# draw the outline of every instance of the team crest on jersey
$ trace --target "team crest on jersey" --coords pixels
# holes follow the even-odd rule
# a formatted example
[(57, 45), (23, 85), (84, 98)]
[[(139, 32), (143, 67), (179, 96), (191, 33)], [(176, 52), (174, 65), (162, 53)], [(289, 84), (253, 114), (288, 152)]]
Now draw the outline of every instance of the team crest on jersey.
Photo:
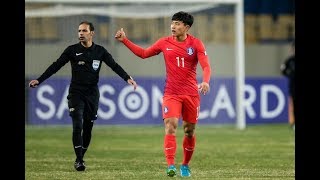
[(94, 70), (97, 70), (100, 64), (100, 60), (93, 60), (92, 66)]
[(188, 47), (190, 48), (187, 48), (187, 54), (189, 55), (193, 55), (194, 53), (194, 49), (192, 47)]

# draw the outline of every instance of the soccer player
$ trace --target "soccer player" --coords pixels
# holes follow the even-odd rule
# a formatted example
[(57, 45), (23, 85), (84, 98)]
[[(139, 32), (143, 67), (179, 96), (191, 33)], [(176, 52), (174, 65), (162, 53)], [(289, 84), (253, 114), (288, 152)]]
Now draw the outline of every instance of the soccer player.
[[(162, 108), (162, 113), (165, 130), (164, 142), (163, 147), (167, 163), (167, 175), (171, 177), (176, 175), (175, 159), (176, 151), (176, 133), (180, 117), (182, 117), (183, 123), (183, 129), (185, 134), (183, 138), (183, 159), (180, 168), (180, 172), (181, 176), (186, 177), (192, 176), (189, 167), (189, 163), (195, 149), (195, 129), (198, 119), (200, 108), (200, 97), (199, 92), (204, 95), (208, 93), (209, 89), (209, 84), (211, 73), (211, 69), (206, 51), (202, 41), (187, 33), (191, 27), (194, 19), (192, 15), (186, 12), (179, 11), (172, 16), (171, 29), (171, 35), (166, 37), (161, 38), (149, 47), (145, 49), (135, 44), (128, 39), (122, 28), (115, 33), (115, 38), (121, 42), (135, 54), (143, 59), (163, 53), (166, 67), (166, 83), (164, 88), (164, 92)], [(196, 69), (199, 61), (203, 71), (202, 82), (198, 85), (196, 77)]]
[(84, 171), (86, 167), (83, 158), (89, 146), (91, 139), (93, 125), (97, 117), (98, 104), (100, 95), (98, 87), (99, 73), (103, 62), (106, 64), (126, 82), (131, 85), (136, 89), (137, 85), (131, 76), (128, 75), (120, 65), (116, 63), (112, 56), (104, 47), (94, 43), (93, 41), (94, 31), (94, 25), (90, 22), (84, 21), (79, 24), (78, 31), (78, 38), (80, 42), (67, 47), (58, 59), (50, 65), (40, 77), (29, 82), (30, 87), (34, 88), (41, 84), (44, 81), (57, 72), (63, 66), (70, 61), (72, 74), (71, 82), (69, 88), (69, 93), (67, 97), (68, 101), (69, 113), (72, 119), (73, 130), (72, 135), (72, 141), (76, 159), (74, 163), (74, 168), (78, 171)]
[(289, 99), (289, 121), (290, 125), (294, 130), (295, 128), (295, 115), (296, 111), (294, 109), (295, 104), (296, 100), (295, 85), (295, 41), (293, 41), (290, 47), (291, 52), (290, 56), (285, 59), (285, 60), (281, 65), (281, 71), (283, 75), (287, 78), (288, 78)]

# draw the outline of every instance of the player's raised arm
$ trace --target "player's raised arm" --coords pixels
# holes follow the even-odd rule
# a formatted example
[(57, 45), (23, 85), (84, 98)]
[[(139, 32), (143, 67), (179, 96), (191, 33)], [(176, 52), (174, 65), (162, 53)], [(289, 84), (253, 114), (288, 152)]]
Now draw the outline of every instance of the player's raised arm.
[(121, 29), (116, 32), (115, 37), (118, 41), (122, 42), (126, 37), (126, 35), (122, 27)]
[(133, 42), (128, 39), (122, 27), (121, 29), (117, 31), (115, 35), (115, 39), (116, 39), (121, 42), (137, 56), (143, 59), (156, 55), (160, 53), (160, 51), (157, 47), (153, 45), (147, 48), (146, 49), (133, 43)]

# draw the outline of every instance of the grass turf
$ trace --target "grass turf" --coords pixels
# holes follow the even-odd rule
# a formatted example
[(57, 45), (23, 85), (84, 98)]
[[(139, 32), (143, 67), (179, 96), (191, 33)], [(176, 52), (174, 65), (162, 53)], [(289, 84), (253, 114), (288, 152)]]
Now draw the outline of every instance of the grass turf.
[[(65, 126), (26, 126), (25, 131), (25, 177), (27, 180), (82, 179), (94, 180), (123, 179), (143, 179), (150, 180), (169, 179), (166, 175), (166, 163), (163, 151), (163, 140), (164, 130), (162, 126), (112, 126), (98, 125), (93, 128), (91, 144), (84, 158), (87, 167), (84, 172), (79, 172), (74, 169), (73, 164), (75, 157), (71, 140), (72, 130), (71, 126), (67, 125)], [(294, 131), (290, 128), (288, 124), (268, 124), (264, 125), (253, 125), (247, 126), (245, 130), (238, 130), (231, 126), (199, 125), (196, 130), (196, 148), (190, 164), (192, 175), (191, 179), (273, 179), (295, 179), (295, 154)], [(176, 162), (179, 175), (179, 166), (182, 160), (182, 140), (183, 134), (181, 126), (179, 126), (177, 136), (177, 147)], [(183, 179), (178, 175), (175, 179)]]

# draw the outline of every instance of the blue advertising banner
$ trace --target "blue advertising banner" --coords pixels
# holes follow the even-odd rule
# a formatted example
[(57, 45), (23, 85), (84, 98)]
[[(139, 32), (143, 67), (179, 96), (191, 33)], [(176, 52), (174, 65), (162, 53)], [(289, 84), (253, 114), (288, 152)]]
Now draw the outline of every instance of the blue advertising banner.
[[(164, 82), (164, 78), (135, 78), (138, 84), (138, 88), (134, 92), (132, 87), (117, 76), (112, 78), (101, 78), (99, 83), (100, 99), (98, 114), (98, 118), (95, 123), (98, 124), (162, 124), (161, 106), (163, 93)], [(288, 105), (287, 80), (284, 78), (246, 78), (245, 85), (245, 93), (244, 106), (246, 114), (246, 124), (273, 123), (279, 123), (288, 122)], [(69, 115), (67, 99), (70, 78), (50, 78), (36, 88), (28, 90), (28, 113), (27, 123), (32, 125), (67, 124), (71, 124), (71, 119)], [(199, 118), (199, 124), (232, 124), (236, 122), (235, 96), (235, 79), (231, 78), (213, 78), (210, 83), (212, 88), (209, 93), (205, 95), (201, 95), (201, 102)]]

